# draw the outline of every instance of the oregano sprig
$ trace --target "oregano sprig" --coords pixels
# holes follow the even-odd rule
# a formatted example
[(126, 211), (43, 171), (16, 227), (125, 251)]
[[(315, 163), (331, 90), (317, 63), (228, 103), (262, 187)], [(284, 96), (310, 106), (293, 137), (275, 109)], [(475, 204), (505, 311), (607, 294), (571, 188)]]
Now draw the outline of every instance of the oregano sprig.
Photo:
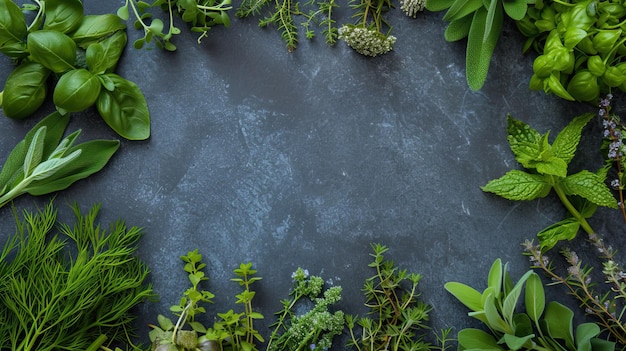
[(571, 217), (550, 226), (537, 233), (542, 250), (550, 250), (558, 241), (574, 239), (580, 227), (590, 235), (595, 233), (585, 218), (592, 216), (598, 205), (617, 209), (617, 202), (604, 182), (607, 170), (603, 168), (595, 173), (585, 170), (572, 174), (568, 173), (568, 166), (574, 156), (581, 137), (582, 129), (594, 116), (590, 114), (585, 114), (575, 118), (557, 135), (552, 144), (548, 141), (549, 133), (541, 134), (526, 124), (509, 116), (507, 129), (509, 144), (518, 162), (529, 171), (511, 170), (500, 178), (491, 181), (481, 188), (486, 192), (490, 192), (511, 200), (526, 201), (544, 197), (553, 190), (569, 212)]

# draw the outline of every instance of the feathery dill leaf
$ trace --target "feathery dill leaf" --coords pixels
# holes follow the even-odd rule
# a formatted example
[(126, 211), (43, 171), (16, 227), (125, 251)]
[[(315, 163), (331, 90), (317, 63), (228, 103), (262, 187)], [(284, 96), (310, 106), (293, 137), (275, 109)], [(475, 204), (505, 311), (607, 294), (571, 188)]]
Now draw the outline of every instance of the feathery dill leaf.
[(137, 242), (141, 236), (141, 230), (136, 227), (128, 228), (120, 221), (110, 227), (109, 231), (102, 230), (95, 222), (100, 207), (96, 205), (84, 216), (77, 205), (72, 206), (78, 223), (72, 227), (62, 223), (55, 232), (57, 212), (51, 201), (46, 207), (34, 213), (24, 211), (22, 221), (13, 209), (17, 225), (16, 234), (7, 241), (0, 255), (0, 314), (2, 318), (0, 326), (0, 349), (23, 350), (86, 350), (96, 342), (126, 342), (132, 331), (133, 316), (128, 311), (141, 302), (153, 296), (151, 286), (144, 283), (149, 272), (145, 264), (133, 255)]

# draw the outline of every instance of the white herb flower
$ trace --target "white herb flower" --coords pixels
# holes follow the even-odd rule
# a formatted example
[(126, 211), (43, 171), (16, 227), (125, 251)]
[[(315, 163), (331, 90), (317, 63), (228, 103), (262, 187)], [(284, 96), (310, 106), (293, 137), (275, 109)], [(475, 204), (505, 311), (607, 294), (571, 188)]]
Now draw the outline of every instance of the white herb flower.
[(396, 37), (390, 35), (388, 36), (372, 28), (365, 28), (349, 24), (348, 25), (344, 25), (338, 30), (340, 39), (344, 40), (348, 45), (360, 54), (372, 57), (386, 53), (393, 49), (393, 45), (396, 41)]
[(425, 4), (425, 0), (401, 0), (400, 3), (401, 3), (401, 7), (400, 8), (407, 16), (415, 18), (417, 17), (417, 13), (424, 10)]

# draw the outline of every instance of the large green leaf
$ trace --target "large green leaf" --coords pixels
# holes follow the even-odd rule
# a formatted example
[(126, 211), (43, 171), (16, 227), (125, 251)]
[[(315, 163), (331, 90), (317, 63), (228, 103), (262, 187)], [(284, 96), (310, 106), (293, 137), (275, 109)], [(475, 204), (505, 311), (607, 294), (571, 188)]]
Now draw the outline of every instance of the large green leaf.
[(517, 282), (513, 288), (505, 298), (502, 304), (502, 315), (506, 322), (510, 325), (514, 325), (513, 318), (515, 313), (515, 309), (517, 305), (519, 297), (526, 282), (533, 273), (533, 271), (527, 271)]
[(551, 301), (547, 306), (544, 319), (548, 329), (548, 333), (552, 338), (564, 340), (566, 342), (566, 346), (571, 350), (575, 349), (573, 334), (573, 320), (574, 314), (571, 309), (557, 302)]
[(578, 221), (573, 218), (569, 218), (548, 226), (537, 234), (540, 245), (542, 251), (546, 251), (550, 249), (560, 241), (567, 240), (572, 240), (577, 235), (580, 225)]
[(470, 88), (476, 91), (481, 89), (487, 77), (492, 56), (501, 32), (503, 17), (503, 11), (501, 6), (496, 6), (494, 10), (493, 19), (489, 25), (489, 31), (487, 31), (487, 21), (488, 13), (485, 8), (479, 8), (474, 14), (468, 37), (466, 53), (466, 63), (467, 81)]
[(512, 328), (502, 317), (499, 312), (496, 300), (493, 294), (489, 294), (486, 299), (485, 305), (484, 307), (485, 315), (487, 319), (489, 327), (492, 329), (502, 333), (508, 333), (512, 334), (515, 332)]
[(107, 164), (109, 160), (119, 147), (120, 142), (116, 140), (93, 140), (75, 146), (67, 150), (66, 154), (69, 155), (77, 150), (81, 150), (80, 155), (70, 163), (59, 170), (52, 176), (42, 180), (32, 182), (24, 191), (30, 194), (37, 196), (65, 189), (76, 181), (87, 177), (101, 170)]
[(528, 6), (527, 0), (506, 0), (502, 1), (506, 14), (511, 18), (516, 21), (522, 20), (526, 14)]
[(452, 21), (457, 20), (473, 13), (479, 9), (483, 7), (483, 0), (456, 0), (450, 7), (446, 13), (443, 18), (444, 21)]
[(0, 0), (0, 23), (0, 51), (11, 57), (20, 57), (25, 48), (25, 44), (24, 40), (27, 34), (27, 25), (24, 15), (18, 5), (11, 0)]
[(126, 25), (118, 16), (111, 14), (104, 14), (102, 15), (90, 15), (84, 16), (82, 21), (77, 29), (70, 34), (71, 38), (81, 47), (84, 49), (91, 43), (96, 42), (102, 39), (110, 36), (116, 32), (126, 30)]
[(588, 113), (576, 117), (558, 134), (552, 144), (552, 148), (555, 155), (563, 160), (568, 164), (570, 163), (574, 156), (581, 137), (582, 130), (595, 115)]
[(455, 0), (426, 0), (426, 2), (425, 6), (428, 11), (435, 12), (441, 11), (449, 8), (453, 4)]
[(43, 28), (47, 30), (51, 30), (66, 33), (75, 30), (80, 24), (84, 15), (81, 0), (45, 0), (45, 18)]
[(481, 330), (471, 328), (467, 328), (460, 331), (457, 336), (458, 341), (460, 345), (466, 350), (503, 350), (498, 344), (496, 340), (493, 337), (493, 336)]
[(76, 61), (76, 45), (72, 39), (66, 35), (60, 32), (47, 30), (41, 30), (33, 32), (28, 35), (27, 46), (33, 60), (40, 63), (49, 69), (56, 73), (62, 73), (73, 69)]
[(449, 282), (444, 285), (444, 288), (468, 308), (473, 311), (483, 311), (482, 297), (481, 293), (471, 287), (461, 283), (457, 282)]
[(107, 124), (122, 137), (131, 140), (142, 140), (147, 139), (150, 135), (150, 117), (149, 112), (145, 98), (135, 83), (129, 81), (115, 74), (105, 74), (115, 85), (115, 91), (102, 90), (96, 102), (96, 106), (100, 114)]
[(592, 351), (592, 347), (591, 340), (600, 334), (600, 328), (597, 324), (593, 323), (584, 323), (577, 326), (575, 334), (575, 339), (577, 347), (577, 351)]
[(446, 41), (451, 42), (457, 41), (465, 38), (468, 36), (473, 17), (473, 15), (469, 15), (462, 18), (450, 22), (446, 29), (444, 33), (444, 37)]
[(548, 195), (552, 187), (545, 179), (543, 175), (533, 174), (518, 170), (511, 170), (500, 178), (489, 181), (486, 185), (481, 187), (483, 191), (492, 193), (510, 200), (531, 200), (544, 197)]
[(567, 195), (576, 195), (586, 199), (597, 205), (612, 208), (618, 208), (617, 201), (610, 190), (599, 175), (585, 170), (583, 170), (575, 174), (567, 176), (560, 184)]
[(525, 305), (528, 316), (536, 323), (538, 323), (542, 315), (545, 308), (545, 294), (543, 285), (539, 276), (535, 273), (528, 278), (526, 283), (525, 292)]
[(51, 71), (42, 65), (35, 62), (25, 61), (13, 70), (7, 79), (5, 83), (2, 102), (2, 108), (6, 116), (11, 118), (20, 119), (26, 118), (32, 115), (42, 105), (45, 100), (47, 92), (47, 80)]

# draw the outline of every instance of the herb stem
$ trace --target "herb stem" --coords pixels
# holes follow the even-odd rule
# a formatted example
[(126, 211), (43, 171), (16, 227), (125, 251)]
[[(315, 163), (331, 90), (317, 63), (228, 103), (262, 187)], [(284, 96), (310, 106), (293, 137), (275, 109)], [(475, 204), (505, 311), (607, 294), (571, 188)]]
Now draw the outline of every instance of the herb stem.
[(561, 185), (554, 181), (554, 177), (551, 177), (553, 188), (561, 201), (566, 208), (574, 218), (578, 221), (585, 232), (590, 235), (595, 233), (595, 232), (586, 220), (568, 199)]

